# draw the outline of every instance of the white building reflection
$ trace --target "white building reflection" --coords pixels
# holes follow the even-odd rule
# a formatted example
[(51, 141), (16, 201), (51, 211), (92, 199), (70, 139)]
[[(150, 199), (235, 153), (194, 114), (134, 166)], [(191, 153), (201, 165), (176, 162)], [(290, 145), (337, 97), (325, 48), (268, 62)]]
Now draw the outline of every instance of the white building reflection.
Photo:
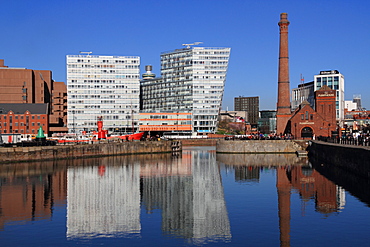
[(167, 235), (183, 238), (190, 242), (198, 244), (213, 242), (227, 241), (231, 239), (230, 224), (224, 198), (224, 193), (219, 168), (216, 162), (215, 151), (208, 148), (183, 150), (181, 157), (161, 156), (138, 156), (134, 159), (127, 157), (117, 158), (106, 162), (107, 166), (77, 166), (68, 168), (67, 177), (67, 238), (88, 238), (113, 236), (134, 237), (141, 235), (141, 225), (146, 224), (140, 221), (140, 209), (142, 205), (150, 213), (157, 209), (161, 212), (162, 220), (162, 232)]
[(67, 176), (68, 181), (67, 190), (67, 238), (88, 238), (113, 236), (140, 233), (141, 228), (140, 219), (140, 165), (130, 165), (128, 166), (113, 166), (73, 167), (68, 169)]
[[(183, 150), (182, 159), (179, 159), (177, 164), (174, 162), (171, 169), (167, 169), (167, 173), (150, 173), (156, 176), (145, 176), (142, 178), (143, 192), (143, 202), (147, 210), (150, 212), (155, 209), (162, 209), (162, 231), (166, 234), (173, 235), (187, 239), (194, 243), (200, 243), (212, 241), (228, 241), (231, 237), (229, 220), (225, 202), (220, 172), (216, 162), (214, 151), (206, 150)], [(179, 173), (173, 174), (174, 170)]]
[(208, 152), (204, 151), (202, 152), (193, 152), (192, 163), (194, 164), (193, 169), (193, 184), (194, 192), (193, 190), (194, 206), (194, 220), (193, 237), (195, 241), (199, 243), (203, 241), (211, 239), (214, 240), (218, 239), (229, 240), (231, 237), (229, 220), (224, 197), (224, 193), (219, 168), (216, 164), (216, 157), (215, 152)]

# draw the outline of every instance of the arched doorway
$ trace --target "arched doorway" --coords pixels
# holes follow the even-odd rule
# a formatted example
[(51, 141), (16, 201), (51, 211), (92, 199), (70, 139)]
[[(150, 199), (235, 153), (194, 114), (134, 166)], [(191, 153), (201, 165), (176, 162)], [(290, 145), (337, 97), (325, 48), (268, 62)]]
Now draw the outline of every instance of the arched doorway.
[(313, 131), (311, 127), (304, 127), (301, 131), (301, 136), (304, 140), (305, 139), (307, 138), (312, 139), (313, 135)]

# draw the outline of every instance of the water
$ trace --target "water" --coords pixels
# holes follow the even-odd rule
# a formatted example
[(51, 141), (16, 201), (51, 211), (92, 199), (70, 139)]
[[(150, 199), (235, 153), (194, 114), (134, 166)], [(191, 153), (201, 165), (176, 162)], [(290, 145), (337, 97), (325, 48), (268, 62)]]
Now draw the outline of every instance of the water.
[(79, 160), (10, 165), (0, 165), (0, 246), (171, 246), (312, 246), (370, 246), (370, 200), (369, 181), (329, 167), (317, 161), (310, 161), (291, 155), (216, 154), (213, 147), (193, 147), (184, 149), (181, 156), (166, 154), (111, 157)]

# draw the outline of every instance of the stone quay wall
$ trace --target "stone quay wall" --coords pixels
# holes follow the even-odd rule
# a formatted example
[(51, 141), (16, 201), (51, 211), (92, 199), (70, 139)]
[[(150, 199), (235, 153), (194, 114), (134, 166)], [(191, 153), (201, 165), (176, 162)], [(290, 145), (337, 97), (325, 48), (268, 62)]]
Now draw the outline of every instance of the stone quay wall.
[(0, 163), (27, 162), (41, 160), (46, 160), (69, 159), (105, 156), (138, 154), (161, 153), (168, 153), (182, 150), (181, 149), (181, 142), (177, 141), (157, 141), (153, 142), (131, 142), (113, 143), (89, 144), (73, 145), (47, 146), (25, 147), (0, 148)]
[(218, 140), (216, 144), (216, 153), (253, 153), (257, 154), (260, 153), (295, 153), (298, 151), (305, 150), (304, 146), (297, 142), (292, 140)]
[(370, 178), (370, 147), (347, 145), (330, 143), (318, 141), (311, 141), (311, 142), (308, 148), (308, 154), (310, 158), (320, 161), (321, 166), (332, 166), (339, 167), (346, 170), (351, 172), (359, 176)]
[(182, 139), (179, 141), (181, 141), (183, 146), (216, 146), (217, 139)]

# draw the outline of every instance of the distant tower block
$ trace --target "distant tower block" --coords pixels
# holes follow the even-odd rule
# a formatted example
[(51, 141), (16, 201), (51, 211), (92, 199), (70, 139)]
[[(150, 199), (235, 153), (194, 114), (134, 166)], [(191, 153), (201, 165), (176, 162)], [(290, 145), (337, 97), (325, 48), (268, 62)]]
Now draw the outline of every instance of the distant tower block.
[(276, 116), (277, 120), (277, 134), (283, 133), (282, 134), (286, 133), (287, 122), (291, 116), (290, 92), (289, 69), (288, 41), (288, 27), (290, 23), (287, 19), (287, 13), (282, 13), (280, 16), (280, 20), (278, 24), (280, 28), (280, 41), (279, 50), (278, 85), (278, 91), (277, 112)]
[(360, 111), (362, 110), (361, 99), (361, 95), (353, 95), (353, 102), (356, 103), (357, 103), (357, 110), (361, 110)]

